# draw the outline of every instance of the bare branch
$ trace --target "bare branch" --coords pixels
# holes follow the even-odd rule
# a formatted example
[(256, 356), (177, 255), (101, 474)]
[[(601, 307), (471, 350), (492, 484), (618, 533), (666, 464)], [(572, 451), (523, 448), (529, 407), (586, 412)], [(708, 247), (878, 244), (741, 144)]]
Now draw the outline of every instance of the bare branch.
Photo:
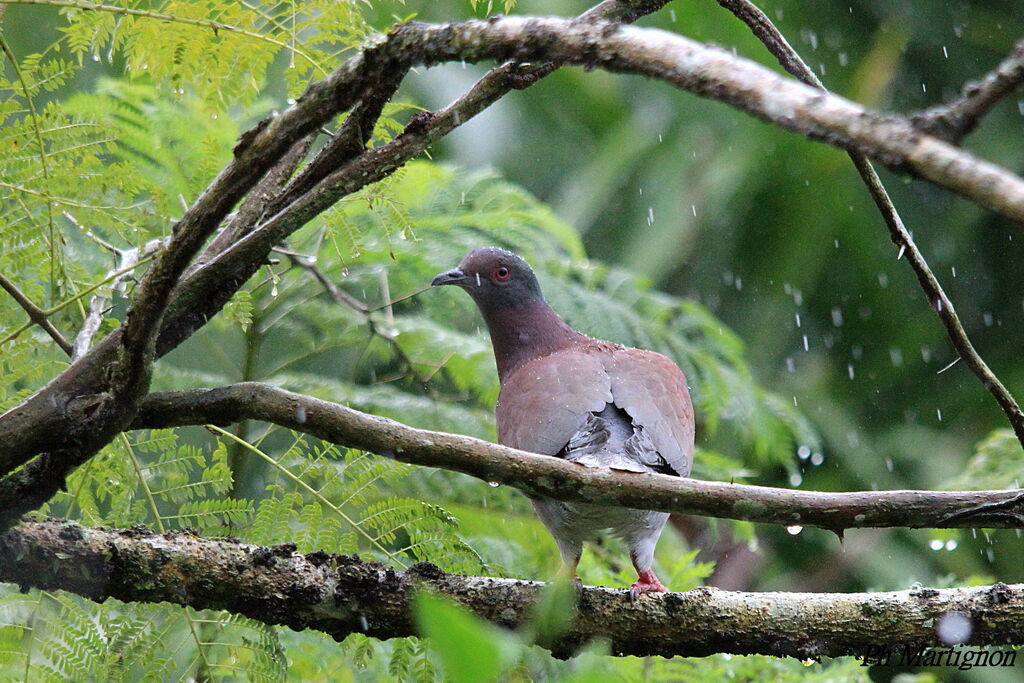
[[(410, 603), (415, 592), (426, 589), (456, 601), (482, 618), (512, 630), (526, 625), (544, 584), (532, 581), (447, 574), (426, 562), (401, 571), (349, 556), (296, 553), (294, 545), (260, 547), (227, 540), (204, 540), (185, 532), (157, 535), (139, 529), (111, 530), (82, 527), (72, 522), (51, 520), (19, 524), (0, 539), (0, 579), (26, 587), (67, 590), (100, 602), (109, 597), (135, 602), (168, 602), (200, 609), (224, 609), (266, 623), (301, 630), (313, 627), (339, 640), (355, 632), (383, 639), (416, 635)], [(867, 654), (880, 648), (920, 648), (946, 645), (936, 633), (949, 614), (970, 620), (969, 645), (1024, 645), (1024, 585), (999, 585), (867, 593), (744, 593), (701, 588), (684, 593), (651, 594), (631, 601), (628, 591), (594, 587), (582, 588), (571, 620), (556, 640), (540, 643), (558, 656), (568, 656), (593, 638), (607, 640), (614, 655), (701, 656), (719, 652), (811, 658)]]
[[(132, 268), (142, 259), (166, 245), (166, 239), (153, 239), (140, 247), (122, 250), (105, 243), (101, 244), (116, 255), (117, 261), (115, 267), (106, 273), (103, 280), (109, 280), (108, 288), (112, 292), (123, 288), (123, 280), (129, 275)], [(77, 359), (88, 350), (102, 321), (103, 314), (110, 298), (96, 293), (90, 300), (85, 320), (75, 338), (73, 344), (72, 360)]]
[(992, 71), (979, 80), (966, 85), (960, 98), (949, 103), (935, 106), (912, 116), (911, 121), (921, 130), (952, 143), (957, 144), (976, 127), (982, 118), (1001, 100), (1010, 94), (1024, 82), (1024, 40), (1020, 40), (1015, 46), (1012, 52)]
[(510, 485), (532, 495), (603, 505), (613, 505), (775, 524), (820, 527), (838, 532), (850, 528), (889, 527), (932, 528), (1024, 528), (1024, 490), (964, 491), (878, 491), (829, 493), (744, 485), (586, 467), (562, 459), (519, 451), (468, 437), (416, 429), (388, 419), (367, 414), (336, 404), (258, 383), (242, 383), (210, 389), (150, 394), (142, 403), (132, 429), (209, 424), (227, 425), (247, 418), (266, 421), (340, 445), (377, 453), (403, 462), (461, 472), (486, 481)]
[(0, 273), (0, 285), (18, 304), (28, 315), (31, 321), (41, 327), (62, 350), (70, 356), (72, 352), (72, 347), (49, 320), (45, 312), (36, 305), (18, 289), (16, 285), (5, 276)]
[[(1020, 443), (1024, 446), (1024, 413), (1010, 392), (992, 371), (974, 348), (950, 300), (905, 226), (896, 208), (869, 160), (860, 152), (850, 151), (850, 156), (888, 228), (891, 241), (898, 247), (900, 257), (905, 253), (931, 306), (936, 312), (957, 352), (986, 389), (992, 394), (1004, 412)], [(787, 71), (807, 84), (824, 91), (824, 86), (766, 15), (749, 0), (718, 0), (719, 4), (730, 11), (750, 27), (754, 33)], [(1020, 77), (1024, 80), (1024, 41), (1019, 45)]]

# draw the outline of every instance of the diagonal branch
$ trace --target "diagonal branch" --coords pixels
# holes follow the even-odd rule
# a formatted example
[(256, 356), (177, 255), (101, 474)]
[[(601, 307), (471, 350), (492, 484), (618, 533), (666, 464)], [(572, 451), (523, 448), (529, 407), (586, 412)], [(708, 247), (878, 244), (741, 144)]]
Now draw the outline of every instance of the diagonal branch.
[[(223, 302), (253, 273), (272, 246), (346, 193), (362, 187), (405, 162), (386, 145), (366, 151), (193, 275), (195, 287), (180, 288), (166, 317), (162, 309), (184, 267), (230, 208), (297, 140), (318, 129), (332, 113), (350, 108), (371, 85), (396, 69), (455, 60), (538, 60), (585, 65), (655, 77), (702, 96), (718, 99), (768, 121), (923, 176), (1015, 220), (1024, 219), (1024, 181), (1008, 171), (920, 132), (904, 119), (875, 115), (848, 101), (781, 77), (765, 68), (726, 52), (660, 30), (550, 18), (509, 17), (444, 25), (405, 24), (368, 49), (340, 65), (326, 78), (310, 85), (302, 99), (282, 114), (271, 116), (242, 137), (231, 162), (179, 223), (171, 246), (146, 277), (122, 333), (114, 333), (39, 392), (0, 417), (0, 471), (8, 472), (39, 452), (65, 446), (81, 461), (125, 426), (137, 395), (147, 383), (152, 349), (156, 329), (163, 319), (184, 321), (161, 338), (164, 349), (181, 341), (205, 322), (209, 309), (203, 301)], [(104, 373), (120, 346), (122, 359), (114, 371), (115, 402), (101, 392), (111, 386)], [(68, 407), (91, 392), (98, 397), (79, 404), (90, 411), (80, 421)], [(409, 142), (404, 134), (392, 142), (412, 149), (430, 143), (427, 135)], [(413, 119), (408, 132), (416, 132), (424, 121)]]
[(1020, 40), (1015, 46), (1012, 52), (992, 71), (979, 80), (966, 85), (961, 96), (952, 102), (935, 106), (912, 116), (911, 120), (921, 130), (956, 144), (979, 124), (981, 119), (1001, 100), (1010, 94), (1024, 83), (1024, 40)]
[(16, 285), (5, 276), (0, 273), (0, 288), (4, 289), (18, 304), (27, 314), (32, 322), (40, 326), (62, 350), (71, 357), (72, 347), (49, 320), (45, 312), (37, 306), (25, 295), (18, 289)]
[[(118, 352), (123, 330), (117, 330), (32, 397), (0, 416), (0, 471), (9, 473), (0, 483), (0, 506), (4, 527), (45, 501), (63, 485), (64, 478), (111, 438), (123, 421), (101, 411), (109, 402), (102, 392), (108, 385), (108, 367)], [(209, 245), (190, 274), (175, 288), (170, 310), (159, 318), (162, 324), (155, 351), (158, 356), (168, 352), (206, 323), (260, 267), (276, 242), (302, 226), (314, 213), (296, 211), (294, 205), (277, 215), (286, 226), (277, 233), (263, 233), (264, 240), (215, 260), (217, 268), (201, 267), (207, 258), (212, 258), (253, 227), (249, 223), (265, 213), (265, 203), (258, 197), (245, 200), (235, 219)], [(387, 67), (387, 47), (402, 56), (402, 50), (384, 42), (343, 63), (325, 79), (311, 85), (301, 99), (282, 116), (273, 115), (242, 136), (232, 165), (238, 172), (241, 158), (248, 156), (251, 167), (266, 168), (271, 143), (284, 141), (273, 154), (281, 154), (289, 137), (297, 140), (253, 191), (259, 192), (286, 178), (301, 158), (303, 131), (310, 135), (321, 126), (317, 116), (330, 117), (330, 112), (349, 106), (361, 90), (354, 81), (361, 79), (369, 93), (377, 92), (389, 73), (407, 70), (407, 64), (423, 58), (415, 54)], [(516, 87), (525, 87), (555, 68), (547, 63), (529, 69), (507, 64), (491, 71), (468, 93), (433, 119), (419, 117), (395, 142), (367, 152), (345, 167), (350, 176), (347, 182), (335, 181), (332, 186), (356, 190), (388, 175), (427, 146)], [(602, 18), (629, 21), (663, 6), (668, 0), (605, 0), (579, 17), (582, 22)], [(208, 234), (232, 201), (227, 199), (204, 219), (197, 210), (205, 199), (235, 192), (233, 184), (224, 181), (226, 168), (190, 210), (197, 231)], [(348, 129), (363, 136), (380, 95), (371, 95), (362, 99), (350, 119), (363, 125)], [(149, 336), (143, 333), (128, 356), (147, 363)], [(148, 373), (135, 377), (122, 369), (121, 377), (140, 385)], [(35, 454), (49, 450), (18, 471), (12, 471)]]
[[(899, 249), (899, 256), (905, 254), (930, 304), (944, 326), (954, 347), (985, 388), (990, 391), (1006, 416), (1020, 443), (1024, 446), (1024, 413), (1012, 395), (974, 348), (950, 300), (905, 226), (896, 208), (869, 160), (860, 152), (850, 151), (850, 156), (888, 228), (891, 240)], [(749, 0), (717, 0), (719, 4), (730, 11), (750, 27), (752, 31), (788, 72), (808, 84), (825, 92), (826, 88), (765, 14)], [(1024, 81), (1024, 40), (1016, 53), (1020, 78)]]
[[(975, 491), (877, 491), (830, 493), (745, 485), (585, 467), (562, 459), (523, 452), (468, 437), (416, 429), (394, 421), (260, 383), (242, 383), (210, 389), (150, 394), (142, 403), (132, 429), (211, 424), (226, 425), (245, 419), (266, 421), (340, 445), (369, 451), (411, 464), (441, 468), (512, 486), (531, 495), (603, 505), (613, 505), (775, 524), (811, 526), (840, 532), (849, 528), (890, 527), (931, 528), (1024, 528), (1024, 492), (1017, 490)], [(6, 502), (0, 496), (0, 512)]]
[[(456, 601), (482, 618), (510, 629), (525, 627), (545, 584), (531, 581), (449, 574), (426, 562), (401, 571), (349, 556), (296, 553), (294, 544), (263, 548), (230, 540), (205, 540), (184, 532), (157, 535), (140, 528), (113, 530), (82, 527), (70, 521), (23, 522), (0, 539), (0, 580), (17, 583), (24, 588), (63, 589), (100, 602), (110, 597), (130, 602), (168, 602), (200, 609), (224, 609), (265, 623), (300, 630), (315, 628), (339, 640), (355, 632), (382, 639), (416, 635), (411, 605), (415, 592), (426, 589)], [(650, 594), (632, 601), (627, 591), (593, 587), (579, 589), (577, 604), (562, 633), (541, 644), (559, 656), (570, 656), (593, 638), (607, 640), (614, 655), (702, 656), (718, 652), (813, 658), (867, 654), (958, 644), (993, 646), (1024, 644), (1024, 586), (998, 583), (992, 586), (865, 593), (742, 593), (700, 588), (683, 593)], [(939, 636), (945, 618), (970, 624), (964, 640), (944, 641)], [(990, 655), (1014, 656), (1013, 652), (995, 650)]]

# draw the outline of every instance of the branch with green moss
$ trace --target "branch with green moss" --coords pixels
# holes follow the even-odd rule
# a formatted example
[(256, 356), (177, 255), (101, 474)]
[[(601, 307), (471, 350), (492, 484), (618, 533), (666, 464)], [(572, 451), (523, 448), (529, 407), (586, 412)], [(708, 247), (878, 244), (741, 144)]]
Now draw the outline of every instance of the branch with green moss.
[(1024, 528), (1024, 490), (962, 491), (910, 491), (818, 492), (745, 485), (585, 467), (563, 459), (523, 452), (468, 437), (416, 429), (394, 421), (260, 383), (250, 382), (202, 390), (150, 394), (143, 402), (132, 428), (155, 428), (209, 424), (226, 425), (246, 419), (268, 421), (342, 446), (369, 451), (411, 464), (441, 468), (512, 486), (529, 494), (567, 500), (775, 524), (819, 527), (840, 533), (849, 528), (907, 527), (914, 528)]
[[(223, 609), (266, 623), (301, 630), (314, 628), (339, 640), (355, 632), (383, 639), (416, 635), (411, 603), (416, 591), (428, 590), (452, 600), (488, 621), (513, 630), (527, 625), (544, 584), (530, 581), (449, 574), (425, 562), (401, 571), (353, 557), (317, 552), (299, 555), (291, 545), (260, 547), (229, 540), (206, 540), (184, 532), (154, 534), (140, 528), (113, 530), (83, 527), (72, 522), (49, 520), (19, 524), (0, 538), (0, 580), (45, 590), (62, 589), (98, 601), (168, 602), (200, 609)], [(539, 644), (564, 657), (593, 639), (607, 640), (615, 655), (703, 656), (714, 653), (755, 654), (809, 658), (867, 654), (883, 648), (912, 650), (958, 643), (982, 646), (1024, 645), (1024, 586), (997, 584), (991, 586), (870, 593), (744, 593), (701, 588), (684, 593), (649, 594), (632, 601), (627, 590), (583, 587), (562, 630)]]

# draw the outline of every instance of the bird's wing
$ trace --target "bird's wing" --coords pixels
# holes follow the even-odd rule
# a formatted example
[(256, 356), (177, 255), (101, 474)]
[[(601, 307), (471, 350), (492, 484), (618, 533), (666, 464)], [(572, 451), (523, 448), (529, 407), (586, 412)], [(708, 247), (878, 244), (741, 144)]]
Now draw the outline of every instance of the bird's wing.
[(525, 363), (506, 378), (502, 385), (496, 408), (498, 439), (501, 444), (527, 451), (556, 456), (585, 425), (591, 414), (600, 412), (612, 401), (611, 380), (599, 355), (579, 349), (567, 349)]
[(610, 380), (614, 405), (627, 413), (636, 425), (644, 431), (661, 457), (679, 476), (689, 476), (692, 464), (695, 430), (693, 410), (684, 375), (671, 360), (658, 353), (630, 348), (619, 347), (603, 356), (603, 366)]

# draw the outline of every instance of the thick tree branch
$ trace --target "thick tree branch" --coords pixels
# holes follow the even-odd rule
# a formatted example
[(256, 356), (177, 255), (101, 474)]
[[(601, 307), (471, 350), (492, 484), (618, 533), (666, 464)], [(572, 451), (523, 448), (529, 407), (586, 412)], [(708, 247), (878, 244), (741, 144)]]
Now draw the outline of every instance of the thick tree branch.
[[(1022, 446), (1024, 446), (1024, 413), (1015, 399), (974, 348), (950, 300), (905, 226), (894, 204), (869, 160), (860, 152), (850, 151), (850, 156), (888, 228), (891, 240), (899, 249), (900, 257), (904, 252), (930, 304), (944, 326), (954, 348), (983, 385), (993, 396), (1003, 411)], [(730, 11), (748, 26), (787, 71), (807, 84), (825, 92), (826, 88), (765, 14), (749, 0), (718, 0), (719, 4)], [(1024, 80), (1024, 40), (1020, 45), (1020, 76)]]
[(936, 106), (914, 115), (911, 119), (918, 128), (930, 134), (956, 144), (974, 129), (985, 115), (1001, 100), (1010, 94), (1024, 82), (1024, 40), (1020, 40), (1015, 46), (1012, 52), (992, 71), (979, 80), (966, 85), (961, 96), (952, 102)]
[[(398, 68), (454, 60), (511, 59), (583, 64), (656, 77), (703, 96), (718, 99), (777, 124), (922, 175), (1013, 219), (1024, 219), (1024, 181), (1009, 172), (918, 131), (906, 120), (872, 114), (849, 102), (777, 76), (769, 70), (720, 50), (663, 31), (559, 19), (513, 17), (438, 26), (408, 23), (308, 88), (306, 94), (284, 114), (273, 116), (242, 137), (234, 159), (182, 219), (165, 264), (155, 268), (134, 308), (161, 307), (169, 295), (168, 286), (229, 209), (296, 140), (317, 129), (326, 119), (356, 102), (369, 86)], [(8, 472), (38, 452), (64, 450), (80, 460), (108, 441), (123, 424), (131, 408), (110, 408), (108, 366), (121, 342), (116, 332), (39, 392), (0, 418), (0, 471)], [(253, 272), (272, 245), (344, 194), (387, 174), (405, 160), (387, 145), (363, 153), (193, 275), (195, 287), (181, 287), (167, 314), (144, 311), (135, 321), (177, 320), (179, 327), (165, 330), (160, 343), (173, 346), (205, 322), (211, 299), (218, 308)], [(145, 323), (128, 321), (134, 331), (123, 347), (131, 351), (116, 371), (122, 385), (140, 387), (146, 378), (129, 370), (148, 367), (150, 331)], [(403, 149), (417, 152), (431, 142), (425, 135)], [(410, 133), (424, 123), (413, 120)], [(393, 142), (402, 146), (404, 134)]]
[[(99, 601), (112, 597), (123, 601), (172, 603), (200, 609), (224, 609), (266, 623), (300, 629), (315, 628), (340, 640), (353, 632), (385, 639), (415, 635), (410, 600), (417, 590), (431, 590), (458, 602), (486, 620), (514, 630), (525, 624), (544, 584), (529, 581), (448, 574), (427, 563), (400, 572), (373, 562), (319, 552), (301, 555), (292, 546), (260, 547), (229, 541), (204, 540), (182, 531), (159, 536), (137, 528), (122, 530), (93, 529), (58, 520), (21, 523), (0, 539), (0, 580), (43, 589), (62, 589)], [(911, 648), (948, 645), (936, 633), (948, 615), (969, 620), (968, 645), (1024, 645), (1024, 586), (999, 584), (981, 587), (854, 594), (804, 593), (742, 593), (703, 588), (683, 593), (649, 594), (633, 602), (626, 591), (592, 587), (580, 589), (577, 609), (562, 635), (542, 645), (565, 657), (593, 638), (609, 640), (614, 655), (701, 656), (719, 652), (808, 658), (866, 654), (874, 647)]]
[[(103, 392), (109, 381), (109, 368), (121, 344), (121, 329), (101, 341), (86, 357), (0, 418), (0, 472), (8, 472), (42, 451), (45, 462), (15, 472), (0, 481), (0, 507), (10, 515), (37, 501), (44, 501), (47, 486), (55, 494), (65, 475), (94, 454), (104, 439), (109, 440), (123, 419), (100, 410), (110, 401)], [(360, 89), (353, 81), (359, 81), (371, 94), (357, 105), (350, 120), (361, 125), (346, 128), (361, 137), (382, 100), (380, 83), (389, 83), (388, 75), (409, 69), (401, 59), (386, 70), (387, 59), (380, 45), (346, 61), (327, 78), (311, 85), (301, 99), (287, 112), (292, 123), (281, 124), (285, 117), (272, 116), (243, 135), (232, 164), (238, 169), (241, 153), (255, 146), (264, 150), (249, 160), (260, 169), (259, 154), (271, 157), (265, 138), (268, 126), (301, 129), (285, 131), (298, 140), (269, 174), (275, 180), (287, 177), (300, 158), (301, 130), (316, 128), (315, 114), (326, 116), (334, 109), (349, 105)], [(263, 230), (261, 240), (218, 260), (215, 268), (200, 268), (175, 289), (170, 308), (160, 319), (164, 324), (157, 340), (156, 355), (164, 354), (203, 326), (258, 269), (273, 246), (315, 214), (294, 205), (276, 216), (275, 231)], [(546, 64), (527, 71), (507, 64), (489, 73), (473, 89), (426, 126), (422, 117), (394, 142), (400, 142), (397, 151), (385, 144), (362, 164), (348, 163), (349, 181), (332, 184), (352, 191), (384, 177), (514, 87), (526, 87), (531, 81), (513, 78), (525, 74), (537, 80), (554, 68)], [(583, 20), (605, 17), (629, 20), (665, 5), (667, 0), (606, 0), (579, 17)], [(242, 205), (238, 220), (231, 222), (198, 260), (205, 261), (250, 231), (257, 207), (266, 214), (259, 197)], [(231, 193), (233, 185), (224, 181), (224, 170), (202, 196)], [(347, 86), (352, 90), (342, 102), (332, 101), (332, 90)], [(198, 218), (207, 234), (213, 220)], [(40, 482), (30, 474), (35, 471), (50, 477)], [(194, 216), (202, 201), (188, 211)], [(331, 205), (321, 202), (319, 212)], [(128, 357), (143, 358), (135, 351)], [(128, 346), (139, 350), (137, 342)]]
[(567, 500), (776, 524), (814, 526), (839, 532), (849, 528), (886, 527), (936, 528), (1024, 528), (1024, 490), (952, 492), (948, 491), (879, 491), (832, 493), (754, 486), (589, 468), (563, 459), (523, 452), (468, 437), (412, 428), (394, 421), (260, 383), (241, 383), (212, 389), (151, 394), (142, 402), (133, 429), (209, 424), (227, 425), (244, 419), (265, 420), (339, 445), (369, 451), (411, 464), (434, 467), (465, 473), (483, 480), (510, 485), (529, 494)]

